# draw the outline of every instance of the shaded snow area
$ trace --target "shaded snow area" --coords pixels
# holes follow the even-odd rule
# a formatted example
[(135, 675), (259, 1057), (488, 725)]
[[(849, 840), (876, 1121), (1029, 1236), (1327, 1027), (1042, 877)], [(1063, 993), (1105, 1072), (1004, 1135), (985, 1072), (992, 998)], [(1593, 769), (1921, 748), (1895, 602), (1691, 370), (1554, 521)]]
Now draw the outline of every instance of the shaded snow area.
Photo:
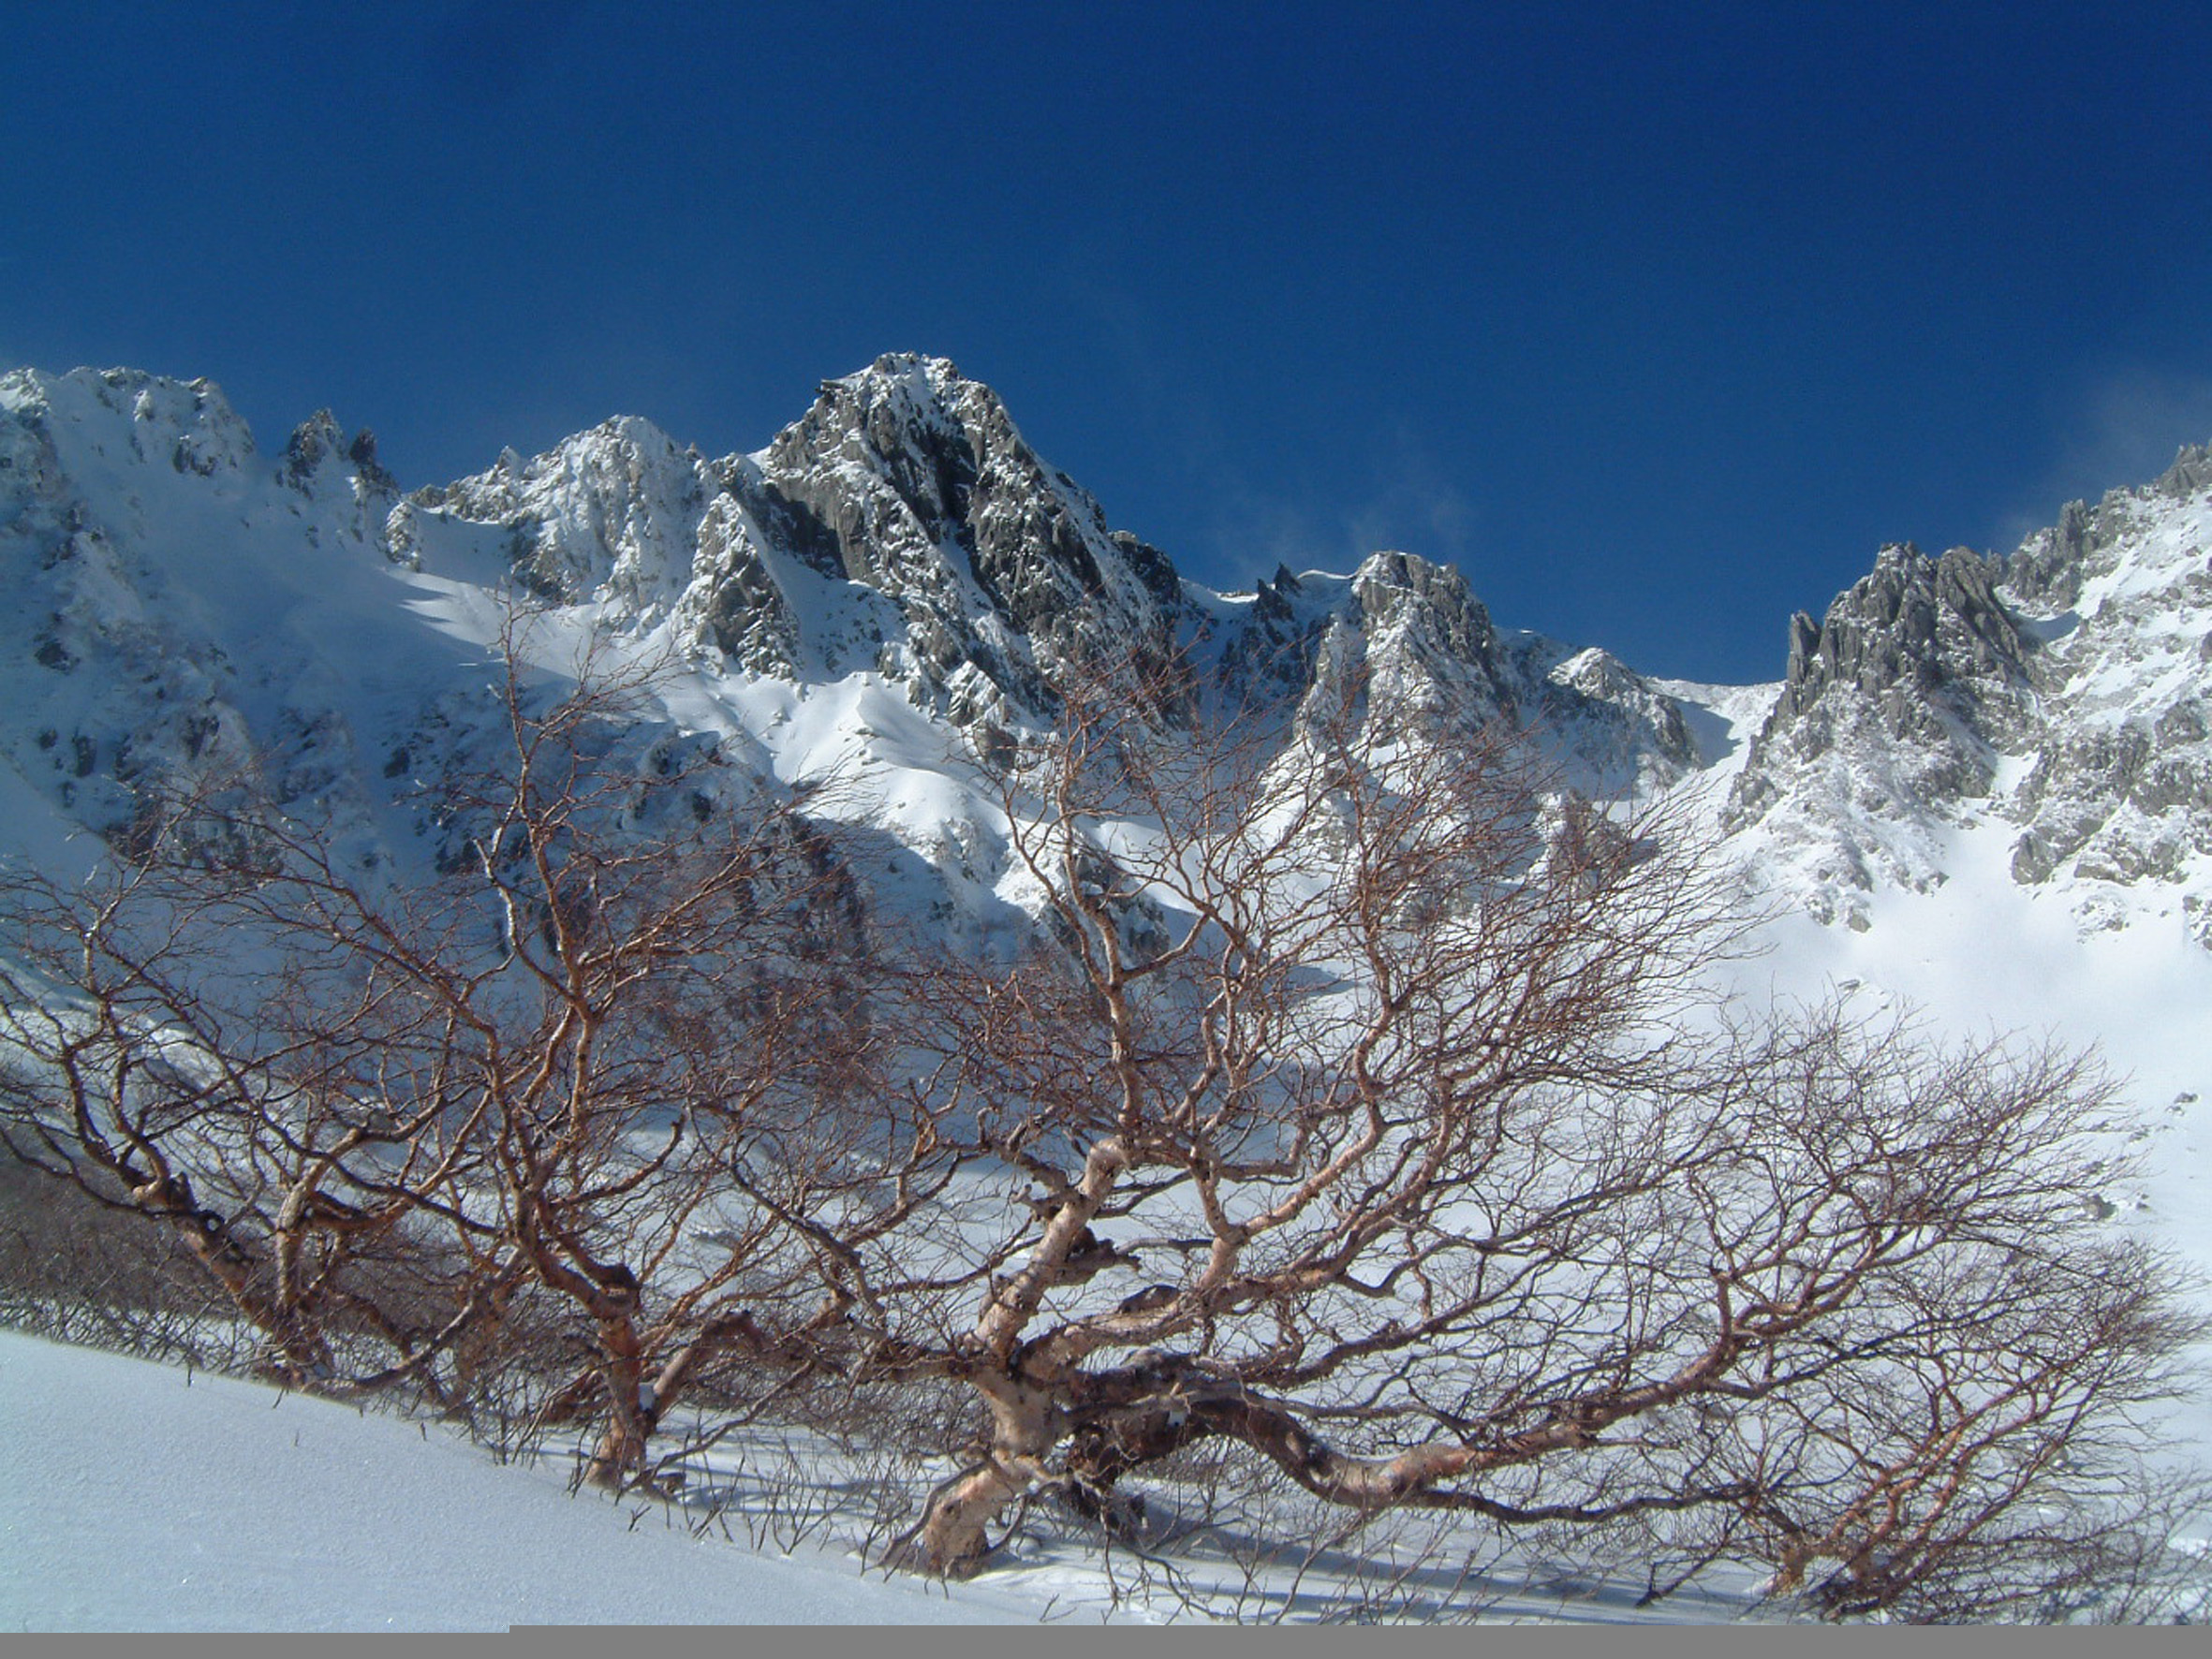
[(1342, 1622), (1365, 1598), (1395, 1622), (1684, 1625), (1764, 1622), (1746, 1579), (1736, 1594), (1693, 1592), (1641, 1608), (1637, 1571), (1614, 1583), (1490, 1549), (1486, 1571), (1456, 1570), (1421, 1547), (1433, 1523), (1416, 1523), (1394, 1550), (1389, 1527), (1367, 1534), (1361, 1551), (1291, 1541), (1276, 1551), (1232, 1525), (1184, 1542), (1171, 1566), (1033, 1535), (1015, 1538), (981, 1578), (953, 1585), (866, 1570), (857, 1553), (823, 1541), (840, 1525), (835, 1495), (853, 1473), (825, 1449), (802, 1546), (786, 1553), (718, 1506), (745, 1484), (718, 1455), (694, 1465), (695, 1487), (717, 1499), (712, 1520), (671, 1504), (573, 1491), (561, 1461), (503, 1464), (442, 1427), (0, 1329), (0, 1463), (12, 1476), (0, 1490), (0, 1631), (500, 1631), (514, 1625), (1051, 1624)]
[(786, 1559), (694, 1534), (662, 1506), (570, 1495), (558, 1470), (496, 1465), (483, 1452), (442, 1431), (271, 1388), (0, 1333), (0, 1630), (502, 1630), (515, 1623), (682, 1624), (1027, 1622), (1039, 1609), (980, 1586), (945, 1591), (910, 1578), (887, 1581), (832, 1553)]

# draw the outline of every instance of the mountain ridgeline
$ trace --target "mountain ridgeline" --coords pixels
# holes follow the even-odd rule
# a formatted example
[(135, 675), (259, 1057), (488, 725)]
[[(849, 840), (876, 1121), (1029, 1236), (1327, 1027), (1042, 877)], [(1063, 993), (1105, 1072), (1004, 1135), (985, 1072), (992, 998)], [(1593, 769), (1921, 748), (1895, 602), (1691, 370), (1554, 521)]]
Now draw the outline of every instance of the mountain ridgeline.
[(2086, 928), (2168, 918), (2212, 943), (2212, 451), (2189, 449), (2157, 483), (2073, 507), (2007, 558), (1894, 547), (1820, 620), (1794, 618), (1781, 683), (1736, 690), (1650, 680), (1607, 654), (1499, 627), (1458, 571), (1406, 552), (1378, 552), (1349, 576), (1283, 569), (1246, 595), (1195, 584), (1028, 446), (996, 395), (941, 360), (896, 355), (822, 387), (813, 407), (758, 452), (709, 459), (639, 418), (615, 418), (530, 459), (509, 451), (479, 476), (408, 492), (378, 463), (374, 439), (318, 413), (268, 457), (213, 385), (122, 371), (0, 374), (0, 561), (11, 581), (1, 740), (13, 854), (46, 859), (81, 829), (126, 848), (151, 788), (254, 761), (277, 802), (319, 801), (349, 827), (360, 859), (450, 856), (428, 805), (440, 775), (497, 739), (488, 652), (520, 602), (558, 624), (536, 659), (553, 673), (593, 641), (671, 664), (658, 721), (639, 745), (704, 744), (736, 774), (793, 786), (834, 765), (848, 781), (842, 807), (918, 856), (942, 888), (932, 908), (954, 932), (993, 926), (1002, 852), (955, 756), (994, 754), (996, 736), (1050, 721), (1069, 683), (1124, 676), (1164, 727), (1223, 707), (1293, 725), (1302, 704), (1362, 683), (1371, 697), (1449, 720), (1513, 722), (1553, 756), (1572, 786), (1600, 798), (1690, 789), (1761, 884), (1824, 919), (1870, 926), (1883, 890), (1943, 882), (1962, 829), (1996, 825), (2011, 837), (2011, 879), (2060, 893)]

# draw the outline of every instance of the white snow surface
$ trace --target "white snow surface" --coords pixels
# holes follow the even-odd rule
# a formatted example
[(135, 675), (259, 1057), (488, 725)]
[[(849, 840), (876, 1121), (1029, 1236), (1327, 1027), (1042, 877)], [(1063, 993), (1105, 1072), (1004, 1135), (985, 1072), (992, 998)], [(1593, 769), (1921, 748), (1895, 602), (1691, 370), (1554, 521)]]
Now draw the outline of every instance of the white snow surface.
[[(1342, 1616), (1341, 1596), (1378, 1587), (1356, 1575), (1357, 1552), (1307, 1550), (1293, 1539), (1271, 1564), (1203, 1549), (1175, 1562), (1181, 1593), (1125, 1560), (1113, 1570), (1078, 1545), (1021, 1536), (975, 1581), (951, 1585), (867, 1568), (857, 1553), (813, 1542), (785, 1552), (745, 1537), (751, 1527), (689, 1529), (683, 1506), (571, 1490), (559, 1461), (503, 1464), (442, 1427), (0, 1329), (0, 1464), (13, 1476), (0, 1490), (0, 1631), (500, 1631), (518, 1625), (1131, 1624)], [(1749, 1577), (1642, 1608), (1640, 1570), (1611, 1581), (1506, 1554), (1477, 1574), (1409, 1572), (1398, 1591), (1486, 1623), (1765, 1624)], [(828, 1454), (819, 1473), (833, 1484), (838, 1460)]]
[(1017, 1623), (1034, 1622), (1042, 1607), (982, 1585), (945, 1587), (864, 1573), (857, 1562), (828, 1553), (782, 1558), (687, 1531), (680, 1515), (653, 1503), (570, 1494), (558, 1469), (499, 1464), (447, 1431), (230, 1379), (177, 1370), (0, 1331), (0, 1630), (226, 1631), (503, 1630), (514, 1624)]
[[(1821, 925), (1799, 912), (1770, 922), (1762, 932), (1766, 954), (1738, 965), (1733, 978), (1746, 998), (1817, 1002), (1841, 996), (1848, 1011), (1873, 1016), (1910, 1009), (1930, 1033), (1960, 1039), (2005, 1035), (2020, 1045), (2048, 1040), (2067, 1049), (2092, 1045), (2119, 1081), (2120, 1101), (2134, 1122), (2128, 1155), (2133, 1167), (2116, 1169), (2100, 1197), (2114, 1208), (2110, 1222), (2169, 1252), (2205, 1292), (2212, 1284), (2212, 956), (2189, 937), (2177, 904), (2139, 914), (2127, 928), (2085, 934), (2077, 924), (2073, 893), (2062, 887), (2026, 888), (2010, 879), (2011, 826), (1986, 821), (1952, 830), (1944, 843), (1949, 879), (1925, 894), (1890, 889), (1867, 932)], [(2193, 1398), (2173, 1406), (2165, 1434), (2175, 1459), (2212, 1465), (2212, 1343), (2199, 1352), (2202, 1379)]]

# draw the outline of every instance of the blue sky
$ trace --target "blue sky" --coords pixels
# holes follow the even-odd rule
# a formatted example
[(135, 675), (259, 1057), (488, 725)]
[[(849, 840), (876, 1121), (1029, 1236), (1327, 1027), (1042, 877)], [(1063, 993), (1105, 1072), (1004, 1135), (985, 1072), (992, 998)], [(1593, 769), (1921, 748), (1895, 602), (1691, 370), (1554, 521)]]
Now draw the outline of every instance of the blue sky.
[(1608, 646), (1645, 671), (1742, 682), (1779, 674), (1788, 612), (1821, 608), (1892, 538), (2008, 548), (2069, 497), (2149, 477), (2212, 424), (2212, 7), (1445, 6), (632, 5), (127, 6), (9, 7), (0, 98), (0, 362), (123, 364), (218, 380), (269, 445), (317, 405), (375, 430), (404, 483), (436, 483), (620, 413), (642, 414), (711, 454), (758, 447), (805, 408), (817, 382), (894, 348), (939, 352), (999, 389), (1033, 444), (1191, 574), (1220, 585), (1393, 545), (1458, 563), (1502, 623)]

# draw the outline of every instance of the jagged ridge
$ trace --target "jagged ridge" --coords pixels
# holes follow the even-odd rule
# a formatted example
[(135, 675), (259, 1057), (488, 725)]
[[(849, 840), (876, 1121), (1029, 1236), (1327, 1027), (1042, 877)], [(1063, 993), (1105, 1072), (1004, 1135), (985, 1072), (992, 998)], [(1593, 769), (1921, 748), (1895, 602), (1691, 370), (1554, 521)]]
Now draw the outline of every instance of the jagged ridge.
[(2184, 917), (2199, 942), (2212, 943), (2212, 718), (2205, 694), (2212, 668), (2212, 449), (2188, 448), (2155, 484), (2110, 492), (2094, 508), (2078, 502), (2001, 562), (1957, 548), (1934, 560), (1907, 545), (1884, 550), (1874, 571), (1837, 599), (1821, 623), (1793, 618), (1787, 680), (1729, 797), (1722, 823), (1767, 849), (1785, 892), (1796, 888), (1818, 913), (1865, 926), (1880, 880), (1924, 889), (1946, 878), (1944, 828), (1989, 819), (2016, 829), (2011, 874), (2023, 886), (2063, 888), (2086, 924), (2117, 926), (2140, 909), (2131, 889), (2178, 889)]
[[(638, 417), (617, 418), (527, 460), (509, 450), (483, 474), (402, 496), (369, 437), (319, 412), (266, 458), (214, 387), (120, 371), (0, 376), (0, 551), (16, 579), (8, 758), (59, 819), (126, 838), (146, 779), (226, 766), (277, 742), (292, 769), (270, 785), (284, 800), (350, 798), (386, 843), (416, 833), (397, 798), (479, 741), (485, 691), (480, 661), (511, 594), (527, 597), (572, 641), (597, 636), (685, 667), (684, 713), (754, 771), (792, 779), (834, 730), (858, 762), (920, 777), (951, 752), (991, 748), (995, 729), (1047, 720), (1069, 676), (1113, 672), (1167, 686), (1157, 714), (1172, 726), (1206, 696), (1290, 714), (1303, 697), (1335, 697), (1351, 675), (1385, 706), (1440, 718), (1513, 721), (1545, 742), (1590, 793), (1666, 789), (1711, 763), (1691, 732), (1722, 725), (1693, 688), (1662, 688), (1607, 655), (1498, 628), (1460, 573), (1405, 552), (1377, 553), (1349, 577), (1283, 569), (1245, 595), (1185, 580), (1166, 554), (1111, 524), (1097, 501), (1031, 449), (996, 395), (941, 359), (903, 355), (823, 385), (812, 409), (759, 451), (709, 460)], [(2074, 506), (2008, 559), (1892, 547), (1821, 621), (1792, 620), (1787, 673), (1727, 795), (1721, 822), (1771, 885), (1822, 915), (1865, 924), (1884, 882), (1923, 888), (1944, 880), (1952, 830), (1995, 817), (2015, 828), (2014, 878), (2066, 888), (2090, 922), (2123, 917), (2129, 891), (2179, 889), (2202, 938), (2212, 885), (2212, 769), (2205, 702), (2212, 459), (2192, 449), (2156, 485)], [(877, 803), (901, 844), (991, 885), (990, 837), (972, 810), (919, 788), (904, 815)]]

